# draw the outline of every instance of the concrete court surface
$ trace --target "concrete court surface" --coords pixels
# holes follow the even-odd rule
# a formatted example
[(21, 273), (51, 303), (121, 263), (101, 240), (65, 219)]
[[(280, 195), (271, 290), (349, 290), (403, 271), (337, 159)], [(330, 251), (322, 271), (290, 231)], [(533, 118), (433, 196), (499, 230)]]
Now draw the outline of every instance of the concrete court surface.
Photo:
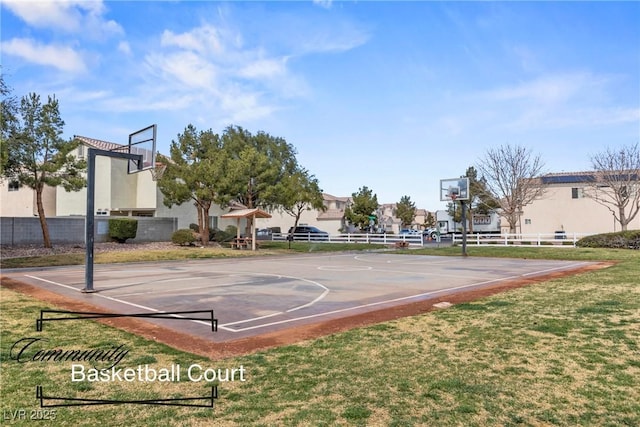
[(459, 257), (446, 257), (376, 253), (342, 253), (336, 254), (306, 255), (125, 264), (95, 265), (94, 284), (95, 293), (84, 293), (84, 266), (27, 270), (5, 270), (1, 275), (63, 296), (69, 299), (99, 307), (105, 312), (126, 314), (168, 312), (192, 310), (213, 310), (218, 323), (218, 332), (212, 332), (210, 323), (196, 320), (145, 320), (184, 333), (215, 342), (226, 342), (304, 325), (308, 325), (435, 298), (446, 299), (446, 295), (483, 288), (516, 280), (534, 279), (545, 275), (582, 269), (594, 264), (588, 262)]

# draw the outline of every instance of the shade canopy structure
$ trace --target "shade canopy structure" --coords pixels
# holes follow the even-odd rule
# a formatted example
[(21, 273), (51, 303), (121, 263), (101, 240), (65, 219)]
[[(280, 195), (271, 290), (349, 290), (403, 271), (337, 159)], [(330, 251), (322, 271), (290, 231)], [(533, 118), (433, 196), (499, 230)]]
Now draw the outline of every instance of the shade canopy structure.
[(252, 233), (251, 240), (252, 250), (256, 250), (256, 229), (255, 218), (271, 218), (272, 215), (262, 210), (257, 208), (251, 209), (241, 209), (233, 210), (226, 214), (221, 215), (221, 218), (237, 218), (237, 238), (240, 239), (240, 220), (243, 218), (252, 218), (251, 234)]

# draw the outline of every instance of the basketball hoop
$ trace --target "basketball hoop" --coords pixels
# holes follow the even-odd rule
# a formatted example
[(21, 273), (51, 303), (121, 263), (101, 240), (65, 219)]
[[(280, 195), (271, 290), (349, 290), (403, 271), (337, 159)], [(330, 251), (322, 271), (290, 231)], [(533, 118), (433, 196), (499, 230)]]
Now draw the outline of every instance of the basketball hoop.
[(455, 202), (458, 196), (457, 194), (453, 193), (454, 194), (450, 194), (450, 196), (451, 200)]

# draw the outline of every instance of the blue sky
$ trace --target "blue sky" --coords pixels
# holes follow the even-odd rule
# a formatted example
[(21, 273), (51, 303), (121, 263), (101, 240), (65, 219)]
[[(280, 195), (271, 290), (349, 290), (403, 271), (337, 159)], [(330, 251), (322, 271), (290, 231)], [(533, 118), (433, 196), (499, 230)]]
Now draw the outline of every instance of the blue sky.
[(438, 180), (463, 175), (468, 166), (476, 165), (487, 149), (505, 144), (527, 146), (544, 160), (548, 172), (589, 170), (591, 155), (605, 148), (640, 142), (640, 2), (464, 2), (282, 1), (278, 2), (138, 1), (2, 1), (1, 57), (3, 77), (18, 98), (30, 92), (59, 98), (66, 137), (81, 135), (125, 144), (129, 133), (155, 123), (158, 127), (158, 148), (163, 154), (188, 124), (222, 133), (229, 124), (282, 137), (297, 148), (299, 162), (318, 178), (324, 192), (347, 197), (364, 185), (374, 190), (380, 203), (394, 203), (406, 194), (421, 208), (440, 209)]

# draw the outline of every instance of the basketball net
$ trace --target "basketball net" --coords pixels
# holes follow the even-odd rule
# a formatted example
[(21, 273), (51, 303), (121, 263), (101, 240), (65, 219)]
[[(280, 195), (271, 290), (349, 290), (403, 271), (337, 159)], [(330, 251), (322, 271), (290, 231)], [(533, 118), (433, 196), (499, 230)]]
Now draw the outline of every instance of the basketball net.
[(165, 165), (156, 163), (156, 165), (154, 168), (150, 168), (149, 171), (151, 172), (152, 180), (157, 182), (162, 176), (166, 167)]

